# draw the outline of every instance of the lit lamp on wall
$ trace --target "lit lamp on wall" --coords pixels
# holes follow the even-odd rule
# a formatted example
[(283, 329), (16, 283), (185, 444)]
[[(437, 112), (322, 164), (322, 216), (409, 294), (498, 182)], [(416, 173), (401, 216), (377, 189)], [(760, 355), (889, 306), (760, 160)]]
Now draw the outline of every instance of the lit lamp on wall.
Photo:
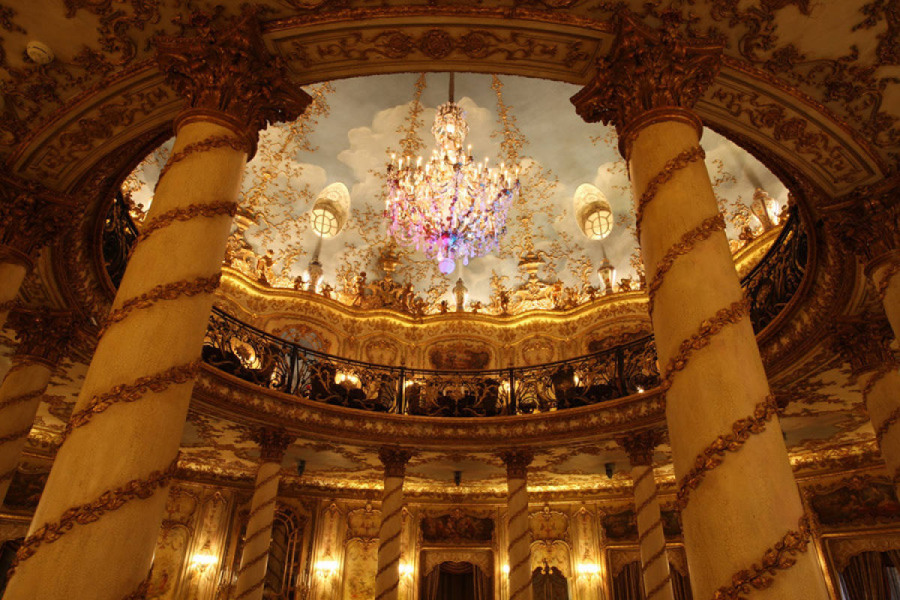
[(337, 571), (339, 566), (338, 561), (329, 559), (316, 561), (315, 570), (318, 576), (323, 579), (327, 579), (333, 576)]
[(207, 570), (218, 562), (217, 556), (212, 552), (210, 541), (207, 541), (200, 550), (192, 556), (190, 565), (193, 570), (197, 572), (200, 576), (204, 575)]
[(400, 573), (401, 577), (406, 578), (411, 578), (414, 572), (414, 565), (410, 563), (401, 563), (400, 568)]
[(613, 282), (615, 278), (615, 268), (608, 259), (604, 249), (603, 258), (598, 269), (598, 275), (601, 281), (604, 285), (605, 294), (609, 295), (613, 293)]

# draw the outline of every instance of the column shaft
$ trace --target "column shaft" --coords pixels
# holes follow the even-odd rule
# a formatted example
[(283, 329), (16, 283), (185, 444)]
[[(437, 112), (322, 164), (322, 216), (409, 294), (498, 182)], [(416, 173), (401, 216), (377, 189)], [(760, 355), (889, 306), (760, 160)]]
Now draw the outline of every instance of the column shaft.
[(520, 477), (508, 477), (508, 498), (507, 502), (508, 522), (508, 535), (509, 541), (508, 552), (510, 569), (509, 574), (509, 600), (528, 600), (532, 599), (531, 540), (529, 523), (527, 481), (526, 476)]
[(889, 363), (871, 374), (863, 387), (863, 397), (879, 443), (882, 454), (889, 472), (894, 478), (895, 482), (900, 483), (900, 424), (900, 403), (898, 403), (898, 390), (900, 390), (900, 371), (895, 363)]
[(634, 465), (632, 469), (637, 526), (642, 566), (642, 574), (646, 600), (674, 600), (674, 596), (663, 528), (653, 468), (647, 465)]
[(21, 359), (15, 358), (0, 387), (0, 505), (4, 500), (32, 426), (41, 398), (45, 392), (53, 370), (50, 364), (42, 361), (37, 361), (26, 357)]
[[(217, 124), (195, 120), (180, 127), (169, 165), (160, 181), (139, 242), (132, 255), (66, 431), (66, 439), (57, 456), (28, 535), (19, 552), (6, 595), (7, 599), (117, 600), (139, 589), (147, 576), (175, 462), (201, 348), (247, 154), (235, 131)], [(231, 145), (209, 145), (211, 139), (232, 139)]]
[(679, 485), (678, 500), (682, 510), (686, 550), (696, 597), (730, 597), (744, 586), (753, 587), (753, 597), (770, 599), (827, 598), (824, 580), (812, 552), (808, 552), (809, 528), (795, 483), (764, 370), (710, 180), (704, 164), (697, 129), (684, 120), (656, 120), (635, 133), (629, 158), (642, 250), (650, 284), (652, 320), (667, 398), (667, 423)]
[(246, 533), (234, 600), (261, 600), (263, 596), (265, 578), (269, 553), (281, 468), (280, 463), (265, 461), (259, 466)]
[(0, 248), (0, 328), (4, 328), (9, 312), (14, 308), (16, 301), (16, 297), (28, 271), (28, 267), (21, 262), (8, 260), (2, 248)]
[[(886, 315), (893, 331), (895, 339), (900, 339), (900, 251), (894, 250), (868, 266), (867, 270), (881, 300)], [(878, 218), (876, 215), (871, 218)]]
[(404, 477), (387, 475), (384, 480), (384, 488), (381, 509), (381, 523), (379, 535), (378, 560), (378, 568), (376, 576), (375, 600), (397, 600), (399, 595), (402, 521), (403, 495), (402, 489)]

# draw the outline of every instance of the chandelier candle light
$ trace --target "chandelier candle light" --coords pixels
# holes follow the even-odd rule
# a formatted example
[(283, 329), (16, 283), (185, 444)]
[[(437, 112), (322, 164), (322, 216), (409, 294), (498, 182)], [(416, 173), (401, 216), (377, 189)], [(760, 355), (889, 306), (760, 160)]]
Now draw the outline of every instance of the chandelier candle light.
[(400, 243), (423, 251), (428, 258), (437, 259), (441, 273), (448, 274), (454, 270), (457, 258), (468, 264), (469, 259), (485, 255), (498, 248), (500, 237), (505, 233), (507, 213), (519, 190), (518, 167), (512, 173), (505, 163), (498, 168), (488, 168), (488, 158), (477, 164), (471, 155), (471, 144), (464, 151), (463, 144), (469, 131), (465, 111), (453, 100), (454, 80), (451, 73), (449, 102), (438, 107), (432, 130), (437, 146), (428, 162), (424, 163), (421, 155), (414, 163), (411, 157), (392, 157), (387, 169), (389, 190), (386, 202), (385, 216), (389, 221), (389, 231)]

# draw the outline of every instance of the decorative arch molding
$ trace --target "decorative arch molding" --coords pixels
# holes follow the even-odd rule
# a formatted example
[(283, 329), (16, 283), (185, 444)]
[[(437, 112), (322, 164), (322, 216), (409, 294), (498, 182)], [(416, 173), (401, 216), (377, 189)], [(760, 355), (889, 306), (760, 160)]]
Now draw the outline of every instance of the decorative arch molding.
[[(461, 71), (531, 76), (579, 84), (586, 83), (597, 58), (608, 52), (612, 37), (608, 22), (556, 12), (519, 12), (512, 14), (472, 7), (457, 7), (436, 24), (432, 10), (397, 7), (336, 12), (324, 17), (296, 17), (267, 23), (268, 42), (287, 62), (301, 85), (337, 78), (415, 71)], [(776, 159), (788, 161), (833, 197), (880, 178), (886, 167), (871, 146), (825, 107), (777, 79), (728, 56), (718, 78), (698, 104), (697, 112), (712, 128), (763, 144)], [(150, 61), (145, 61), (85, 92), (20, 144), (7, 161), (12, 170), (26, 177), (47, 182), (60, 191), (70, 188), (99, 156), (171, 121), (182, 105), (179, 97), (162, 83), (162, 77)]]

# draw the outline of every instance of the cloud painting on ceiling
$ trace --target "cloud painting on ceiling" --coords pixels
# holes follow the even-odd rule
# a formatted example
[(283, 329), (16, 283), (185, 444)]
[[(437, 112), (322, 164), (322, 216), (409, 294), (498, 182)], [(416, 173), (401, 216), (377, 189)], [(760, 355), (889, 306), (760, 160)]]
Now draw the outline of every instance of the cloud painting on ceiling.
[[(424, 143), (423, 155), (430, 155), (435, 141), (430, 133), (437, 106), (447, 100), (447, 74), (427, 74), (420, 111), (412, 110), (418, 74), (385, 75), (335, 81), (308, 88), (315, 99), (310, 111), (296, 122), (273, 125), (261, 134), (258, 152), (246, 169), (239, 215), (232, 232), (226, 263), (271, 287), (313, 290), (348, 305), (370, 306), (380, 292), (414, 312), (432, 313), (455, 308), (458, 295), (467, 308), (493, 314), (538, 309), (564, 308), (585, 302), (606, 291), (598, 270), (605, 255), (615, 269), (614, 289), (638, 288), (641, 275), (627, 166), (618, 154), (614, 129), (581, 121), (568, 101), (577, 85), (504, 75), (493, 89), (490, 75), (457, 74), (456, 95), (471, 128), (467, 141), (476, 160), (486, 157), (499, 164), (512, 143), (520, 169), (521, 193), (509, 212), (506, 233), (495, 253), (474, 259), (445, 276), (434, 261), (413, 248), (393, 247), (385, 216), (385, 172), (392, 153), (401, 153), (401, 140), (411, 132)], [(787, 188), (755, 158), (720, 135), (707, 129), (703, 136), (707, 167), (729, 225), (727, 232), (734, 249), (775, 223), (787, 202)], [(171, 139), (146, 158), (124, 183), (138, 221), (148, 208), (159, 173), (171, 151)]]

